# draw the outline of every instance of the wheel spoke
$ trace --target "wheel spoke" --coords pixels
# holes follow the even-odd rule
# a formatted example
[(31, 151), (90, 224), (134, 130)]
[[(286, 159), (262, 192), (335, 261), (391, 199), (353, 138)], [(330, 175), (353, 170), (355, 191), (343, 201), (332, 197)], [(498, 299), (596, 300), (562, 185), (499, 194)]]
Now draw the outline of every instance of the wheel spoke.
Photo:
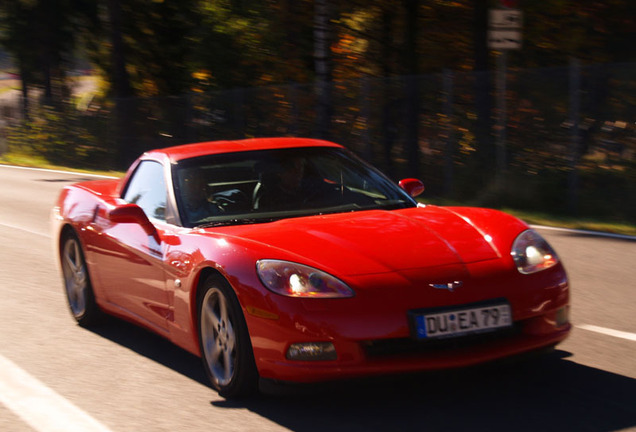
[(233, 357), (231, 353), (228, 349), (223, 350), (224, 370), (224, 378), (225, 382), (229, 382), (232, 377), (234, 371), (233, 362)]
[(70, 255), (67, 250), (67, 254), (66, 252), (64, 258), (66, 264), (68, 268), (71, 273), (75, 273), (76, 269), (76, 263), (75, 263)]
[(83, 285), (76, 284), (75, 295), (76, 302), (75, 303), (78, 310), (83, 310), (85, 303), (85, 290)]
[(77, 283), (82, 289), (86, 286), (86, 270), (84, 266), (80, 266), (75, 274)]
[(220, 290), (213, 288), (205, 294), (201, 310), (201, 329), (202, 345), (206, 362), (214, 382), (221, 386), (226, 385), (233, 379), (234, 371), (236, 336), (231, 319), (228, 301)]
[(210, 366), (213, 371), (218, 366), (221, 358), (222, 350), (217, 340), (212, 340), (211, 338), (209, 345), (209, 349), (208, 354), (209, 358), (208, 362)]
[(85, 312), (86, 306), (86, 299), (88, 284), (88, 277), (77, 239), (69, 238), (65, 244), (63, 254), (63, 265), (65, 284), (70, 307), (73, 313), (76, 317), (81, 315)]
[(204, 312), (203, 310), (204, 315), (203, 319), (206, 326), (209, 326), (210, 329), (214, 329), (215, 332), (218, 331), (218, 326), (220, 322), (220, 319), (215, 310), (214, 305), (210, 300), (204, 307)]
[(223, 360), (224, 366), (224, 378), (227, 383), (232, 378), (234, 371), (234, 356), (235, 336), (229, 315), (229, 311), (227, 305), (227, 301), (225, 297), (222, 297), (220, 306), (221, 318), (224, 334)]
[(235, 333), (232, 325), (230, 321), (228, 321), (227, 324), (227, 339), (226, 341), (227, 351), (233, 355), (234, 355), (236, 340)]
[(78, 260), (78, 256), (77, 243), (74, 241), (70, 241), (69, 246), (68, 255), (70, 260), (72, 264), (72, 268), (75, 270), (77, 267)]
[[(215, 345), (216, 345), (216, 340), (212, 337), (209, 336), (209, 332), (202, 332), (202, 339), (203, 337), (202, 343), (204, 352), (206, 355), (206, 357), (210, 357)], [(210, 363), (209, 360), (208, 363)]]
[(225, 297), (221, 295), (220, 297), (219, 295), (219, 311), (221, 323), (224, 324), (228, 322), (228, 312)]

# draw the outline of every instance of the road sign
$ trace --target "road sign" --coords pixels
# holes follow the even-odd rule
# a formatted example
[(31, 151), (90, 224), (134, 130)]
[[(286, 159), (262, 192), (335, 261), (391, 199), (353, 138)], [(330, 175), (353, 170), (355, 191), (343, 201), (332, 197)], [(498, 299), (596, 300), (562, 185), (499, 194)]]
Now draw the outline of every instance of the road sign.
[(490, 9), (489, 25), (491, 29), (521, 29), (523, 24), (523, 14), (521, 10), (509, 9)]
[(488, 45), (490, 49), (500, 51), (521, 49), (522, 45), (522, 34), (521, 30), (523, 25), (523, 14), (521, 10), (517, 9), (491, 9), (489, 12), (489, 22)]
[(496, 50), (502, 50), (521, 49), (522, 45), (522, 36), (520, 31), (516, 30), (490, 30), (488, 36), (488, 44), (491, 49)]

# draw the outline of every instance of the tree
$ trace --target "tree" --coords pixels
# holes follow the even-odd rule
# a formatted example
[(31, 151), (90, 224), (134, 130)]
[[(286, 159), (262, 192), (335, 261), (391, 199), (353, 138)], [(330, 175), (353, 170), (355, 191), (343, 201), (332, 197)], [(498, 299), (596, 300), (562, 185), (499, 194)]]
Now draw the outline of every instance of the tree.
[(6, 2), (0, 3), (2, 9), (0, 17), (2, 26), (4, 33), (1, 41), (5, 48), (11, 53), (15, 60), (20, 76), (22, 85), (23, 109), (25, 116), (28, 116), (28, 90), (30, 82), (35, 80), (35, 72), (37, 69), (36, 40), (33, 33), (29, 29), (33, 27), (35, 18), (31, 7), (21, 1), (15, 2)]
[(406, 66), (406, 83), (405, 87), (406, 111), (406, 156), (408, 160), (408, 175), (418, 177), (419, 173), (419, 133), (418, 129), (419, 121), (419, 87), (417, 75), (419, 75), (419, 71), (418, 58), (416, 54), (418, 51), (418, 26), (419, 8), (420, 4), (419, 0), (403, 0), (403, 5), (406, 16), (404, 55), (404, 62)]
[(107, 6), (109, 22), (109, 36), (111, 47), (110, 57), (111, 61), (110, 69), (113, 89), (113, 93), (116, 99), (128, 98), (132, 96), (133, 92), (127, 67), (126, 52), (127, 50), (124, 42), (121, 4), (120, 0), (107, 0)]
[(317, 128), (317, 133), (319, 137), (328, 139), (333, 109), (332, 92), (333, 61), (331, 52), (333, 37), (332, 21), (333, 19), (333, 6), (330, 0), (314, 0), (315, 13), (314, 26), (314, 56), (316, 83), (316, 92), (317, 102), (316, 106)]
[(41, 86), (44, 90), (45, 99), (50, 103), (59, 104), (66, 95), (66, 72), (73, 67), (75, 50), (80, 36), (77, 26), (84, 18), (84, 14), (93, 2), (89, 0), (16, 0), (0, 2), (0, 24), (4, 30), (4, 37), (0, 41), (12, 55), (21, 77), (23, 97), (26, 114), (28, 102), (29, 86)]

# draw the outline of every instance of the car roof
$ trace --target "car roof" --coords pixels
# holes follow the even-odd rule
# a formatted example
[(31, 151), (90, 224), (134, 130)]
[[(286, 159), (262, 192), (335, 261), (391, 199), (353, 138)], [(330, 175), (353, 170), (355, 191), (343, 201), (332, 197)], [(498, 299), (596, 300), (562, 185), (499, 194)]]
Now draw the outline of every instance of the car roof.
[(173, 162), (207, 155), (259, 150), (288, 148), (311, 147), (334, 147), (341, 148), (342, 146), (328, 141), (306, 138), (277, 137), (279, 138), (258, 138), (230, 141), (213, 141), (182, 145), (149, 151), (145, 153), (146, 156), (163, 158), (161, 156), (166, 157)]

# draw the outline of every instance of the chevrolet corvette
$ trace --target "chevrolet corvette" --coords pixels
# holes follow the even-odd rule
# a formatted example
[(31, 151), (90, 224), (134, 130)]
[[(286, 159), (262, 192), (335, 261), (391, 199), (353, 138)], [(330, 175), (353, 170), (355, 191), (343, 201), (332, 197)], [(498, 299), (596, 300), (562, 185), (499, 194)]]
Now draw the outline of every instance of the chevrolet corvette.
[(159, 334), (200, 358), (212, 386), (224, 397), (238, 397), (257, 392), (259, 379), (307, 382), (462, 367), (554, 347), (569, 335), (569, 285), (565, 269), (552, 247), (523, 221), (499, 211), (467, 207), (443, 207), (420, 203), (414, 198), (425, 190), (421, 180), (405, 179), (396, 183), (337, 143), (301, 138), (261, 138), (199, 143), (148, 151), (133, 163), (124, 178), (87, 181), (64, 187), (52, 212), (54, 244), (70, 311), (79, 326), (94, 326), (106, 315), (115, 315)]

